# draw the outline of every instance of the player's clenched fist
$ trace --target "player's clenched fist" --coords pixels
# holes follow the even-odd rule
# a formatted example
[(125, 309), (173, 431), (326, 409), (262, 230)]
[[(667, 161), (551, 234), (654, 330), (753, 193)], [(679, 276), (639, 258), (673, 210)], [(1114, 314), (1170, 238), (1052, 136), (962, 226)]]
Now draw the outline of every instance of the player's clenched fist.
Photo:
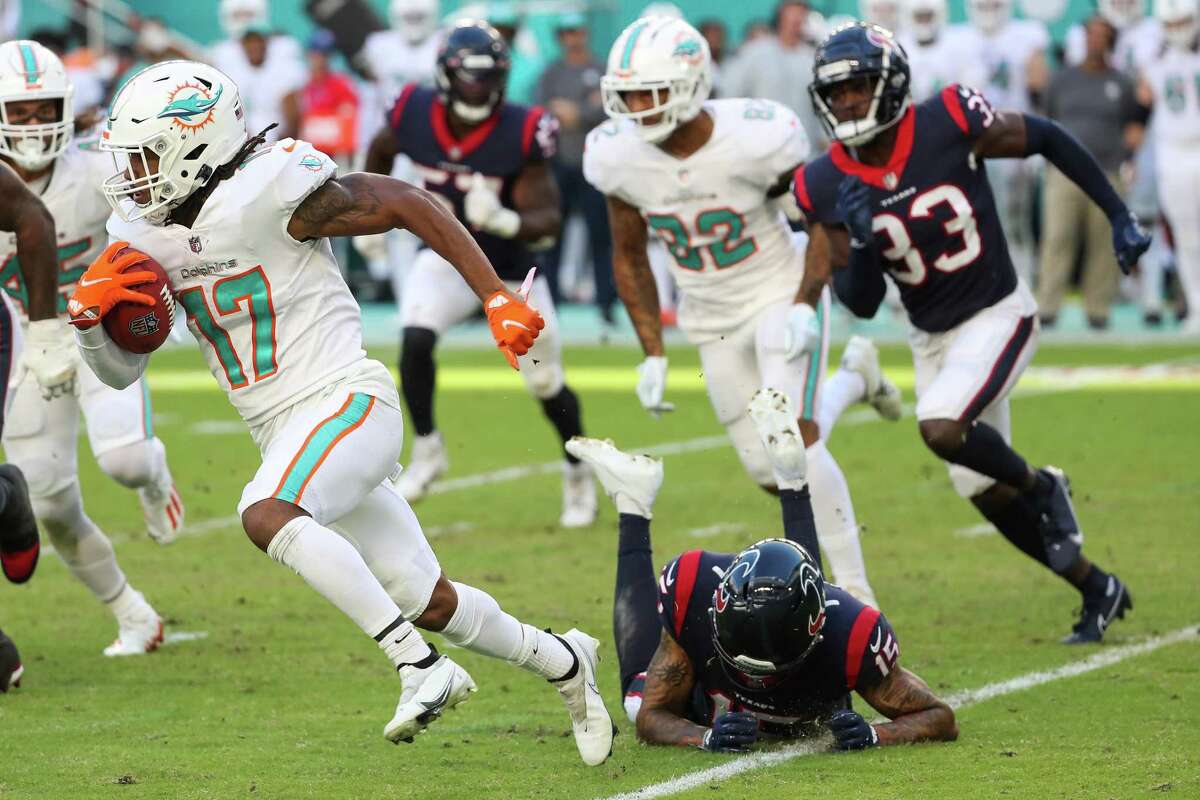
[(110, 244), (88, 268), (78, 282), (75, 290), (68, 303), (70, 323), (80, 328), (91, 328), (119, 302), (125, 301), (153, 307), (156, 303), (155, 297), (127, 288), (131, 286), (155, 281), (155, 274), (148, 271), (125, 272), (128, 268), (150, 260), (148, 255), (130, 247), (128, 242), (120, 241)]
[(499, 348), (514, 369), (518, 369), (517, 357), (527, 353), (545, 323), (539, 312), (517, 297), (501, 292), (495, 292), (485, 303), (485, 309), (490, 328)]

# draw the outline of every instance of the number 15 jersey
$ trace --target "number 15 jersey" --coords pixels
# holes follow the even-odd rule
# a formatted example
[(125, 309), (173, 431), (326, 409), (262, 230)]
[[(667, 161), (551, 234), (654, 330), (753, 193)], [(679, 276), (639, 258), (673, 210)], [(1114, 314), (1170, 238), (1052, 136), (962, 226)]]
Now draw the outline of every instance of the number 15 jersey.
[(882, 167), (867, 166), (853, 159), (844, 146), (836, 142), (827, 153), (797, 171), (793, 185), (798, 204), (811, 221), (829, 225), (845, 224), (835, 205), (839, 184), (848, 176), (858, 176), (869, 188), (873, 217), (873, 228), (882, 256), (882, 267), (895, 281), (913, 326), (932, 333), (947, 331), (1010, 294), (1017, 287), (1017, 277), (1007, 247), (984, 164), (973, 155), (974, 143), (995, 120), (995, 113), (982, 94), (955, 84), (907, 112), (897, 126), (896, 142), (890, 162)]
[(175, 224), (155, 225), (143, 220), (126, 222), (114, 213), (108, 223), (109, 235), (151, 255), (166, 270), (175, 299), (186, 310), (188, 327), (203, 351), (213, 376), (252, 431), (288, 407), (343, 379), (352, 378), (367, 392), (398, 408), (395, 385), (385, 367), (364, 357), (360, 309), (342, 277), (327, 238), (296, 242), (286, 230), (291, 216), (303, 200), (337, 173), (333, 161), (306, 142), (287, 139), (259, 148), (244, 160), (233, 176), (217, 185), (190, 228)]
[(791, 232), (782, 214), (766, 193), (809, 155), (809, 142), (795, 114), (778, 103), (765, 100), (723, 99), (707, 102), (703, 108), (714, 120), (710, 140), (688, 158), (679, 159), (640, 139), (633, 122), (613, 120), (598, 127), (588, 134), (583, 166), (586, 179), (602, 193), (624, 201), (640, 210), (651, 233), (662, 240), (672, 256), (672, 270), (683, 296), (679, 312), (679, 325), (694, 343), (703, 343), (741, 325), (769, 303), (794, 298), (802, 275), (802, 259), (792, 243)]

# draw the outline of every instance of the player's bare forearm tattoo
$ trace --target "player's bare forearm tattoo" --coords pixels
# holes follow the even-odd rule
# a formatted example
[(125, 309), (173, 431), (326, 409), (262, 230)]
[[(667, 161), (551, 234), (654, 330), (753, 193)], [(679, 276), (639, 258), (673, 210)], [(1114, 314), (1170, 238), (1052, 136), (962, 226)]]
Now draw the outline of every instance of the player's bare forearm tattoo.
[(694, 686), (695, 678), (689, 658), (679, 645), (664, 630), (657, 649), (647, 669), (642, 708), (637, 719), (638, 737), (647, 743), (686, 746), (696, 746), (700, 744), (706, 729), (682, 717)]
[(912, 672), (898, 666), (878, 686), (859, 693), (876, 709), (892, 721), (875, 726), (880, 738), (880, 745), (886, 745), (931, 740), (951, 741), (957, 738), (957, 727), (952, 709), (936, 696), (924, 681)]
[(625, 306), (646, 355), (662, 355), (662, 324), (656, 283), (650, 267), (646, 249), (648, 240), (645, 221), (636, 208), (614, 197), (608, 197), (608, 207), (614, 245), (614, 277), (618, 294)]
[(356, 181), (354, 174), (340, 179), (331, 179), (308, 196), (294, 212), (293, 219), (299, 220), (306, 228), (323, 229), (331, 224), (367, 219), (377, 214), (383, 205), (373, 187), (367, 181)]

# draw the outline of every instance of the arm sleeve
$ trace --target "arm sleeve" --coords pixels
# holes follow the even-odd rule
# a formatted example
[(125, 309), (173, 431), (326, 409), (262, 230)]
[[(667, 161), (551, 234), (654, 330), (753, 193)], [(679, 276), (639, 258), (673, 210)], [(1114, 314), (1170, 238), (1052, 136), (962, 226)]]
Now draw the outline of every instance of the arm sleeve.
[(846, 267), (833, 270), (833, 284), (835, 293), (841, 302), (858, 318), (869, 319), (874, 317), (886, 293), (886, 284), (879, 263), (878, 246), (873, 244), (859, 249), (851, 248), (849, 263)]
[(1128, 213), (1126, 206), (1110, 183), (1094, 156), (1072, 135), (1054, 121), (1026, 113), (1024, 117), (1026, 132), (1026, 155), (1040, 154), (1080, 188), (1111, 219)]
[(149, 354), (136, 354), (125, 351), (115, 344), (107, 335), (102, 324), (97, 324), (88, 329), (75, 331), (77, 345), (84, 361), (103, 383), (115, 389), (123, 389), (131, 385), (139, 379), (145, 371), (149, 358)]

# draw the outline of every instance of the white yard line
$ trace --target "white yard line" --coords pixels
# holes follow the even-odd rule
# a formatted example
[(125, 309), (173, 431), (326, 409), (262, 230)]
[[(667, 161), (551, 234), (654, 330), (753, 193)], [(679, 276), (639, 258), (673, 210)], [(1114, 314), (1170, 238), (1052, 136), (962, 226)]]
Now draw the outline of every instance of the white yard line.
[(979, 523), (956, 529), (953, 533), (956, 537), (965, 538), (976, 538), (994, 535), (998, 532), (990, 523)]
[(207, 638), (209, 634), (207, 631), (169, 631), (164, 635), (163, 645), (167, 646), (201, 640)]
[[(1108, 648), (1089, 657), (1053, 669), (1034, 672), (951, 695), (945, 700), (957, 710), (998, 697), (1025, 690), (1106, 667), (1134, 657), (1185, 641), (1200, 641), (1200, 627), (1192, 625), (1161, 636), (1155, 637), (1133, 644)], [(648, 800), (672, 795), (715, 782), (723, 781), (746, 772), (776, 765), (800, 757), (826, 751), (827, 741), (818, 740), (734, 759), (714, 767), (686, 774), (630, 792), (610, 796), (605, 800)]]

